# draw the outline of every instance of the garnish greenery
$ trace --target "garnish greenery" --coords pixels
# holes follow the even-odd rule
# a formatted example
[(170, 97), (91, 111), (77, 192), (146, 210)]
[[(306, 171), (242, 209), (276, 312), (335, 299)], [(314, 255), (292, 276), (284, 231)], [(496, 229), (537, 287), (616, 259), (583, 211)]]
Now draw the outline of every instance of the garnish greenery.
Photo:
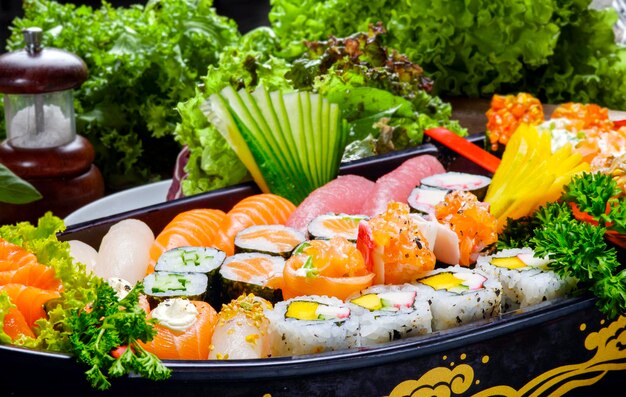
[(619, 233), (626, 233), (626, 201), (623, 196), (620, 196), (621, 190), (616, 181), (611, 175), (602, 173), (583, 173), (573, 177), (570, 184), (566, 186), (563, 201), (575, 204), (579, 210), (588, 214), (601, 226)]
[[(27, 222), (0, 226), (0, 238), (22, 247), (35, 255), (40, 263), (54, 268), (56, 277), (62, 281), (63, 287), (60, 298), (46, 305), (48, 318), (37, 320), (36, 338), (22, 337), (13, 342), (2, 330), (1, 323), (13, 305), (5, 292), (0, 294), (0, 343), (11, 343), (26, 347), (57, 352), (72, 353), (82, 362), (88, 364), (87, 378), (95, 388), (105, 389), (111, 386), (108, 377), (122, 376), (132, 370), (150, 379), (166, 379), (170, 372), (155, 356), (144, 351), (136, 341), (149, 341), (154, 335), (155, 331), (145, 312), (138, 303), (138, 297), (142, 289), (140, 284), (124, 300), (118, 301), (115, 291), (102, 279), (87, 272), (84, 264), (74, 262), (70, 254), (69, 243), (58, 240), (58, 234), (65, 230), (64, 221), (48, 212), (38, 220), (37, 226)], [(118, 359), (111, 356), (111, 350), (121, 346), (129, 346)]]
[(0, 163), (0, 202), (3, 202), (13, 204), (24, 204), (32, 202), (42, 198), (42, 196), (36, 188), (26, 181), (20, 178), (4, 165)]
[(626, 86), (622, 84), (626, 75), (626, 49), (616, 43), (613, 27), (617, 19), (617, 12), (611, 6), (600, 10), (590, 7), (591, 0), (482, 0), (451, 3), (443, 1), (436, 2), (383, 0), (372, 2), (356, 0), (274, 0), (269, 14), (270, 23), (281, 43), (285, 57), (294, 58), (306, 51), (305, 40), (325, 40), (331, 35), (339, 37), (366, 30), (369, 23), (382, 22), (390, 33), (385, 38), (385, 44), (405, 54), (424, 68), (435, 81), (434, 94), (450, 96), (489, 97), (495, 93), (529, 92), (547, 103), (561, 103), (569, 101), (600, 104), (609, 108), (621, 109), (625, 107)]
[[(549, 267), (563, 277), (574, 276), (579, 282), (579, 287), (589, 289), (597, 298), (597, 308), (609, 318), (614, 318), (626, 312), (626, 269), (622, 269), (619, 262), (616, 248), (608, 245), (605, 238), (606, 228), (601, 225), (596, 225), (576, 219), (569, 204), (564, 200), (571, 199), (573, 192), (580, 192), (581, 180), (577, 179), (566, 186), (566, 192), (560, 201), (546, 204), (530, 216), (516, 220), (509, 220), (499, 238), (498, 249), (528, 247), (532, 247), (538, 256), (548, 256), (551, 260)], [(599, 190), (594, 193), (601, 197), (612, 197), (612, 189), (608, 191)], [(593, 180), (597, 181), (596, 187), (600, 186), (600, 181), (606, 181), (603, 177), (596, 176)], [(592, 177), (583, 175), (582, 178), (589, 182)], [(591, 199), (590, 208), (597, 199)], [(589, 188), (588, 182), (581, 184)]]
[[(142, 282), (138, 283), (123, 300), (118, 300), (116, 293), (112, 287), (103, 281), (96, 289), (96, 297), (92, 304), (85, 308), (72, 310), (69, 317), (71, 352), (75, 354), (78, 360), (91, 368), (86, 373), (88, 380), (95, 389), (106, 390), (111, 386), (109, 377), (119, 377), (133, 371), (151, 380), (164, 380), (170, 377), (171, 371), (152, 353), (146, 351), (137, 341), (149, 342), (157, 334), (152, 324), (154, 320), (147, 320), (145, 311), (138, 303), (140, 294), (143, 290)], [(121, 346), (127, 347), (117, 359), (112, 355), (112, 351)]]

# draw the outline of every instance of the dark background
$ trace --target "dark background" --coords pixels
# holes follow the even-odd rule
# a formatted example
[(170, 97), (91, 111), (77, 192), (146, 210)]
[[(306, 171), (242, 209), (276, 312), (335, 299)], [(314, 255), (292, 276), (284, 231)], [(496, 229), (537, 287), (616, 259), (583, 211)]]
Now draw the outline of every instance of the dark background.
[[(262, 25), (270, 25), (267, 17), (270, 7), (269, 0), (214, 0), (213, 4), (219, 14), (234, 19), (237, 23), (240, 31), (244, 33), (255, 27)], [(14, 18), (22, 15), (22, 0), (0, 0), (0, 53), (6, 52), (6, 41), (10, 34), (9, 26)], [(98, 9), (102, 0), (81, 0), (67, 1), (59, 0), (60, 3), (86, 4)], [(115, 6), (127, 6), (131, 4), (145, 3), (145, 1), (137, 0), (109, 0), (109, 3)]]

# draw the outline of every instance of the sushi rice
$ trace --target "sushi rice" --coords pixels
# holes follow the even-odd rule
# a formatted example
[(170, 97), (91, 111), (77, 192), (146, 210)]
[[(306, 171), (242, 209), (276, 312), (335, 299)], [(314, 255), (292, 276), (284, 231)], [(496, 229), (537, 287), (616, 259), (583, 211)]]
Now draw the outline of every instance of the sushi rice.
[(308, 295), (294, 298), (276, 303), (273, 309), (266, 312), (266, 316), (270, 321), (269, 329), (271, 352), (272, 357), (280, 356), (301, 355), (354, 348), (360, 346), (359, 335), (359, 324), (358, 319), (354, 314), (355, 307), (335, 297)]
[(497, 279), (488, 276), (478, 271), (457, 265), (436, 269), (426, 273), (411, 285), (416, 288), (419, 296), (424, 297), (430, 305), (432, 316), (432, 331), (438, 331), (445, 330), (477, 321), (497, 317), (501, 314), (502, 285)]
[(535, 258), (533, 248), (526, 247), (519, 249), (507, 249), (488, 256), (482, 256), (478, 258), (476, 268), (491, 277), (498, 279), (502, 285), (504, 297), (502, 304), (502, 311), (510, 311), (527, 307), (559, 297), (565, 296), (576, 287), (577, 281), (574, 277), (563, 278), (548, 268), (549, 258)]
[(432, 316), (429, 305), (425, 299), (418, 299), (416, 290), (406, 285), (375, 285), (364, 290), (346, 300), (358, 306), (360, 310), (355, 310), (360, 324), (360, 336), (361, 346), (370, 346), (408, 337), (426, 334), (432, 332)]

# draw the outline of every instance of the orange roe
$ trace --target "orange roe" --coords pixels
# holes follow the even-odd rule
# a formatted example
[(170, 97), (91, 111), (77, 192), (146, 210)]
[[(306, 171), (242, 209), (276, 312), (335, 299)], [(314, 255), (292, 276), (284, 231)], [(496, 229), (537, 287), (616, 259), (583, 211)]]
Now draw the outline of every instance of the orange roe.
[(436, 259), (432, 251), (427, 247), (425, 239), (417, 225), (410, 216), (410, 210), (408, 204), (397, 202), (392, 202), (388, 204), (386, 212), (372, 218), (368, 222), (372, 232), (372, 238), (376, 245), (384, 247), (383, 258), (385, 284), (400, 284), (406, 282), (414, 281), (417, 276), (426, 271), (434, 269)]
[(516, 95), (494, 95), (492, 98), (490, 108), (486, 113), (487, 119), (487, 134), (493, 151), (498, 151), (499, 144), (506, 145), (514, 132), (521, 123), (526, 123), (530, 125), (536, 125), (541, 124), (544, 120), (544, 112), (541, 102), (530, 94), (526, 93), (519, 93)]
[(573, 122), (573, 130), (578, 131), (592, 129), (602, 131), (608, 131), (613, 130), (614, 126), (613, 122), (609, 118), (609, 113), (608, 109), (594, 104), (586, 104), (570, 102), (559, 105), (554, 111), (551, 116), (552, 119), (559, 118), (565, 118)]
[(452, 231), (454, 231), (458, 237), (460, 254), (459, 264), (463, 266), (469, 266), (475, 262), (480, 252), (488, 246), (497, 241), (497, 219), (489, 212), (489, 204), (479, 201), (475, 195), (469, 192), (463, 191), (455, 191), (446, 195), (445, 199), (435, 207), (436, 218), (440, 223), (449, 225)]

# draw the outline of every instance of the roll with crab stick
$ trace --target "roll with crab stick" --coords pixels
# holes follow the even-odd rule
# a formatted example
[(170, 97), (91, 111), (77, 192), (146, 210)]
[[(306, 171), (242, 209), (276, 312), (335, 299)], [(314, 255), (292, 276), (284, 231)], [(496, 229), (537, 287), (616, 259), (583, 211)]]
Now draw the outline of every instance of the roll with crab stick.
[(310, 295), (308, 296), (301, 296), (277, 303), (272, 310), (266, 312), (270, 322), (269, 330), (271, 351), (272, 357), (283, 356), (309, 354), (360, 347), (359, 328), (358, 319), (355, 315), (354, 305), (334, 297)]
[(268, 332), (269, 321), (264, 312), (272, 309), (272, 304), (268, 301), (253, 294), (242, 294), (241, 296), (222, 306), (211, 342), (209, 359), (225, 360), (236, 359), (243, 359), (264, 358), (270, 356), (270, 344)]
[(362, 255), (357, 249), (355, 244), (342, 237), (334, 237), (329, 240), (312, 240), (306, 241), (296, 248), (290, 258), (286, 261), (283, 273), (283, 282), (282, 291), (284, 300), (304, 295), (325, 295), (343, 300), (350, 295), (372, 285), (375, 275), (367, 268)]
[(502, 294), (502, 285), (496, 278), (486, 275), (479, 271), (456, 265), (433, 270), (424, 274), (411, 284), (415, 288), (420, 299), (429, 303), (432, 316), (432, 331), (438, 331), (443, 330), (466, 324), (499, 316), (501, 312)]
[(400, 284), (413, 281), (418, 275), (434, 269), (436, 261), (434, 253), (429, 249), (429, 244), (421, 231), (415, 217), (411, 215), (408, 204), (397, 202), (389, 202), (385, 212), (360, 223), (356, 246), (364, 257), (367, 268), (372, 269), (375, 275), (374, 284)]

